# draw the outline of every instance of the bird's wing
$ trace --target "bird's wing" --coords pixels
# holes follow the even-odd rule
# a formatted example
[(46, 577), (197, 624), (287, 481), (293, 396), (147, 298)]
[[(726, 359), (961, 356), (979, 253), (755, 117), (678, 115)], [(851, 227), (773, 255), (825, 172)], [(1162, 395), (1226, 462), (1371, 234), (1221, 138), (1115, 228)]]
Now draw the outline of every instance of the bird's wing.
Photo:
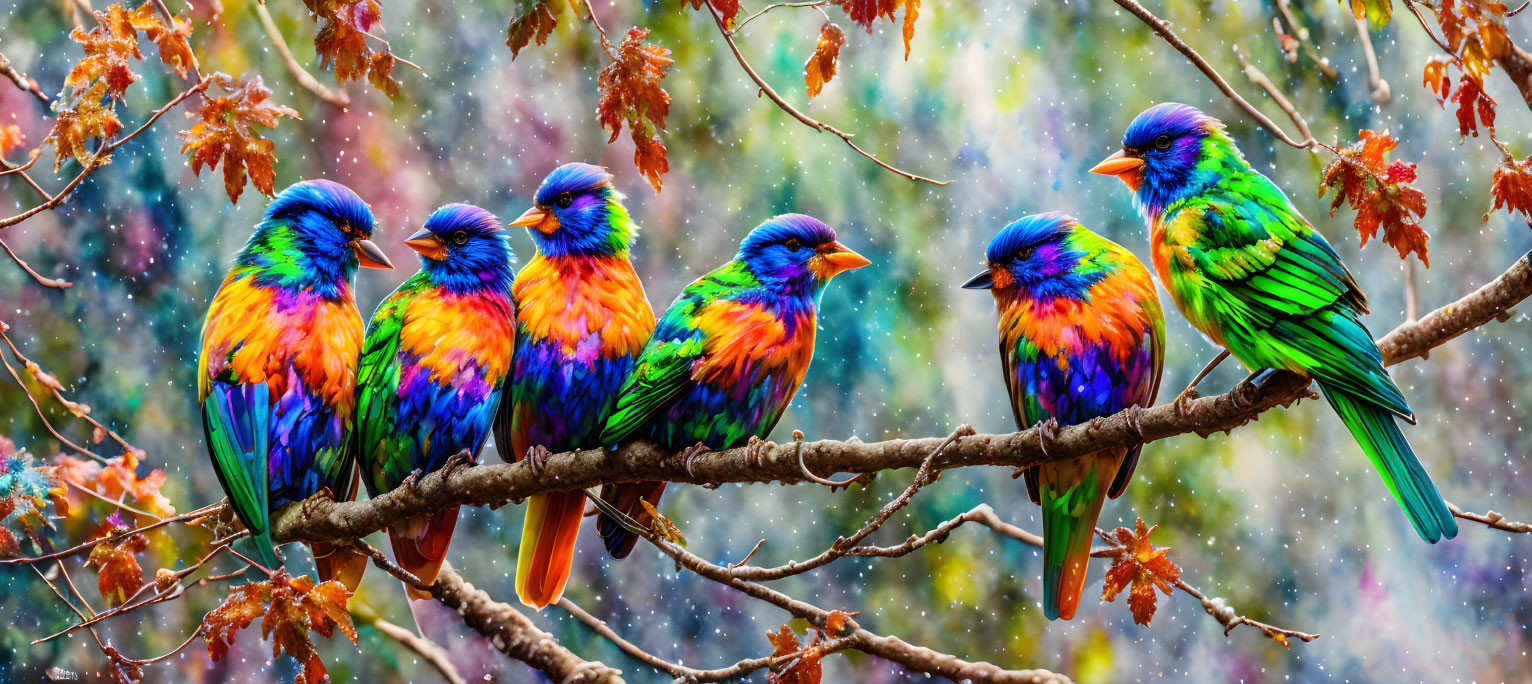
[(269, 513), (269, 496), (267, 459), (270, 451), (270, 390), (265, 383), (231, 383), (226, 378), (203, 381), (207, 389), (202, 408), (205, 434), (217, 475), (238, 517), (257, 538), (263, 538), (268, 531)]
[[(1146, 270), (1140, 268), (1141, 276), (1138, 289), (1139, 302), (1138, 317), (1144, 332), (1137, 351), (1137, 360), (1147, 361), (1147, 376), (1142, 375), (1142, 371), (1135, 377), (1126, 379), (1130, 406), (1152, 407), (1158, 395), (1163, 370), (1165, 341), (1164, 318), (1153, 283)], [(1143, 445), (1138, 445), (1128, 450), (1108, 490), (1108, 496), (1115, 499), (1124, 492), (1136, 467)]]
[(706, 333), (698, 327), (696, 319), (707, 306), (741, 292), (757, 281), (737, 261), (731, 263), (688, 285), (664, 314), (622, 386), (615, 405), (601, 433), (601, 444), (612, 445), (627, 437), (667, 407), (686, 389), (696, 384), (693, 375), (694, 365), (708, 356)]
[(389, 469), (406, 473), (414, 468), (409, 464), (392, 462), (410, 458), (408, 450), (388, 448), (387, 444), (400, 438), (401, 432), (395, 421), (401, 372), (399, 353), (402, 329), (408, 304), (424, 283), (414, 278), (404, 283), (380, 304), (368, 324), (358, 366), (356, 392), (356, 426), (354, 433), (355, 453), (369, 490), (375, 495), (392, 488), (383, 473)]
[(1175, 249), (1173, 257), (1190, 261), (1194, 273), (1222, 291), (1213, 304), (1226, 336), (1232, 331), (1250, 331), (1246, 344), (1280, 344), (1291, 350), (1286, 356), (1313, 376), (1351, 391), (1405, 417), (1411, 415), (1405, 400), (1383, 370), (1379, 352), (1358, 316), (1366, 311), (1366, 299), (1332, 247), (1279, 194), (1274, 202), (1222, 194), (1189, 203), (1167, 222), (1166, 234), (1179, 230), (1197, 233), (1197, 239)]

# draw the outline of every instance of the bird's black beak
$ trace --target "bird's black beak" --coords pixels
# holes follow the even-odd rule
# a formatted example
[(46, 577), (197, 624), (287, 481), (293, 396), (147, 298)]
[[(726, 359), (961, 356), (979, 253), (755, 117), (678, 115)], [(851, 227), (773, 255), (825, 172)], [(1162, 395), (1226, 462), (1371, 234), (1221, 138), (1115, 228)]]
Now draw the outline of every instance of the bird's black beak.
[(961, 286), (964, 289), (988, 290), (994, 287), (993, 275), (991, 271), (987, 270), (977, 275)]

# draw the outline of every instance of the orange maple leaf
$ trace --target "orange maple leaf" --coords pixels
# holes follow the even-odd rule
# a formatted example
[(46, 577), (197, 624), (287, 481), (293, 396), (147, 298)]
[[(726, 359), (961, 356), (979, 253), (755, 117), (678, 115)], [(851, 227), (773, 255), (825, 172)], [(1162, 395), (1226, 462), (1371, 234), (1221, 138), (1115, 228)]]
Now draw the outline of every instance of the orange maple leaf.
[(693, 10), (700, 9), (706, 4), (711, 6), (721, 17), (725, 26), (732, 28), (734, 23), (742, 8), (739, 0), (687, 0)]
[(121, 99), (127, 87), (140, 78), (131, 68), (130, 61), (144, 59), (137, 45), (137, 33), (129, 17), (129, 12), (119, 4), (112, 4), (104, 11), (97, 10), (92, 13), (99, 25), (88, 32), (82, 27), (76, 25), (69, 38), (82, 46), (86, 56), (73, 67), (65, 79), (65, 86), (80, 88), (93, 79), (101, 78), (113, 98)]
[(107, 606), (119, 606), (141, 589), (144, 584), (143, 573), (137, 558), (138, 554), (148, 548), (149, 540), (142, 534), (134, 534), (121, 538), (104, 540), (94, 546), (84, 566), (98, 568), (98, 591)]
[(316, 585), (306, 576), (293, 578), (279, 568), (267, 581), (249, 583), (233, 588), (222, 604), (202, 618), (203, 632), (210, 659), (215, 662), (225, 657), (238, 632), (261, 618), (262, 639), (272, 640), (274, 658), (285, 653), (303, 667), (297, 681), (315, 684), (326, 681), (328, 674), (309, 636), (311, 631), (329, 639), (337, 628), (355, 644), (358, 638), (346, 604), (352, 593), (337, 581), (327, 581)]
[(1337, 190), (1330, 207), (1331, 217), (1343, 203), (1358, 211), (1353, 224), (1365, 244), (1381, 230), (1384, 242), (1396, 248), (1402, 260), (1413, 252), (1429, 268), (1428, 236), (1418, 221), (1428, 210), (1424, 194), (1413, 185), (1416, 177), (1415, 165), (1400, 161), (1388, 162), (1384, 157), (1398, 145), (1388, 133), (1361, 130), (1358, 143), (1342, 148), (1326, 147), (1337, 156), (1323, 170), (1318, 195), (1323, 198), (1332, 187)]
[(658, 137), (658, 131), (664, 129), (671, 98), (659, 84), (673, 64), (670, 50), (649, 43), (645, 40), (650, 30), (636, 27), (630, 30), (618, 50), (615, 60), (601, 71), (598, 78), (599, 97), (597, 111), (600, 124), (611, 131), (610, 143), (616, 140), (626, 122), (635, 147), (635, 164), (658, 193), (662, 186), (661, 176), (669, 170), (665, 147)]
[[(61, 168), (64, 160), (72, 156), (83, 165), (90, 163), (95, 154), (86, 149), (86, 140), (93, 138), (108, 138), (121, 131), (122, 125), (111, 107), (102, 103), (109, 93), (109, 87), (105, 81), (97, 81), (70, 106), (55, 110), (55, 124), (43, 144), (52, 143), (55, 149), (55, 173)], [(106, 163), (108, 157), (103, 157), (102, 163)]]
[(548, 0), (539, 0), (535, 2), (524, 0), (522, 12), (513, 18), (508, 26), (506, 44), (512, 51), (514, 61), (520, 50), (533, 42), (540, 46), (545, 44), (548, 37), (558, 24)]
[(1490, 212), (1484, 213), (1483, 220), (1488, 221), (1490, 213), (1504, 207), (1508, 213), (1520, 212), (1526, 217), (1532, 218), (1532, 156), (1525, 160), (1507, 160), (1493, 172), (1491, 188), (1491, 194), (1494, 199), (1494, 204)]
[[(122, 456), (109, 459), (105, 464), (60, 454), (55, 459), (53, 475), (61, 482), (71, 484), (77, 489), (89, 491), (108, 501), (130, 501), (138, 508), (159, 518), (171, 517), (176, 513), (173, 504), (160, 491), (166, 481), (164, 470), (154, 469), (141, 479), (136, 473), (140, 454), (130, 451)], [(92, 499), (72, 489), (65, 493), (69, 507), (82, 507)]]
[(201, 118), (191, 129), (178, 133), (184, 140), (180, 152), (189, 154), (194, 173), (199, 175), (204, 164), (211, 169), (223, 163), (225, 189), (232, 202), (237, 203), (246, 182), (246, 174), (259, 191), (268, 196), (274, 196), (274, 143), (262, 137), (255, 127), (275, 128), (283, 116), (299, 118), (296, 110), (267, 101), (272, 93), (257, 75), (236, 84), (232, 77), (222, 73), (214, 75), (214, 82), (229, 94), (210, 99), (195, 114), (187, 113), (188, 118)]
[(1120, 546), (1115, 552), (1113, 562), (1106, 574), (1102, 597), (1104, 601), (1113, 601), (1118, 594), (1131, 586), (1128, 602), (1135, 623), (1148, 626), (1155, 612), (1157, 599), (1155, 588), (1169, 595), (1182, 570), (1167, 558), (1168, 548), (1157, 548), (1147, 539), (1158, 526), (1148, 527), (1140, 517), (1133, 530), (1120, 527), (1114, 530), (1113, 535)]
[(323, 68), (334, 67), (337, 81), (359, 80), (368, 73), (370, 50), (366, 44), (365, 35), (381, 18), (381, 4), (376, 0), (303, 0), (320, 24), (315, 39), (315, 46)]
[(839, 53), (845, 41), (845, 35), (841, 28), (833, 23), (827, 21), (821, 28), (815, 51), (805, 65), (805, 79), (810, 99), (815, 98), (835, 75)]
[(819, 684), (822, 677), (822, 668), (820, 661), (825, 652), (818, 644), (818, 631), (809, 629), (810, 644), (800, 646), (798, 639), (787, 625), (782, 625), (777, 632), (769, 632), (765, 635), (775, 649), (771, 655), (774, 661), (768, 673), (768, 684)]
[(191, 20), (183, 18), (172, 17), (168, 26), (156, 11), (152, 0), (147, 1), (127, 15), (132, 28), (144, 32), (144, 37), (154, 43), (158, 49), (161, 60), (183, 79), (187, 79), (190, 71), (197, 64), (189, 43), (189, 38), (193, 31)]

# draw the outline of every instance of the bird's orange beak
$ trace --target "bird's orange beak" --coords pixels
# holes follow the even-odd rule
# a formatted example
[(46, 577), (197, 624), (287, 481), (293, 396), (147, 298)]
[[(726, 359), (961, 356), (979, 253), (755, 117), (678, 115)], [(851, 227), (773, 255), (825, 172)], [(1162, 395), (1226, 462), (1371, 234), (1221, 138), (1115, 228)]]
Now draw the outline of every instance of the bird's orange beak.
[(551, 234), (560, 228), (560, 223), (555, 215), (537, 206), (533, 206), (516, 219), (510, 222), (509, 226), (519, 226), (538, 230), (546, 234)]
[(1141, 185), (1141, 171), (1144, 161), (1140, 158), (1128, 155), (1126, 151), (1120, 150), (1090, 169), (1091, 173), (1116, 176), (1121, 180), (1132, 190), (1136, 191)]
[(421, 255), (437, 261), (446, 260), (447, 250), (445, 246), (431, 231), (423, 229), (410, 237), (405, 244)]
[(821, 278), (827, 280), (842, 272), (867, 266), (872, 262), (836, 241), (820, 246), (817, 257), (820, 262), (820, 266), (817, 270)]
[(352, 245), (361, 267), (383, 269), (391, 269), (394, 267), (384, 252), (374, 243), (369, 240), (363, 239), (354, 241)]

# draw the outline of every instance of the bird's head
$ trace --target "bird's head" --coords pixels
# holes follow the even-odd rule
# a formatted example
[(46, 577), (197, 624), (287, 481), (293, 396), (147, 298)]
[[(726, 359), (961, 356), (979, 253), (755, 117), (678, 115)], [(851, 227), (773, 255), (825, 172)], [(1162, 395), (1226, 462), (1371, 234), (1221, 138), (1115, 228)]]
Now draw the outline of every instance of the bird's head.
[(834, 230), (818, 220), (801, 214), (785, 214), (771, 218), (751, 231), (743, 241), (735, 259), (746, 264), (757, 278), (770, 285), (798, 292), (817, 292), (838, 273), (868, 265), (870, 261), (838, 242)]
[(613, 187), (611, 174), (601, 167), (582, 163), (570, 163), (559, 167), (549, 174), (536, 193), (533, 206), (509, 225), (526, 227), (541, 254), (551, 256), (625, 256), (637, 228), (622, 202), (624, 196)]
[(410, 237), (405, 244), (419, 254), (423, 270), (433, 274), (456, 276), (474, 281), (489, 281), (509, 274), (515, 258), (510, 248), (508, 235), (501, 227), (497, 218), (487, 210), (468, 204), (450, 204), (437, 209), (425, 221), (424, 228)]
[(965, 283), (963, 289), (992, 289), (998, 302), (1023, 294), (1037, 299), (1079, 295), (1098, 279), (1103, 270), (1090, 263), (1101, 251), (1096, 243), (1105, 241), (1081, 226), (1075, 218), (1061, 213), (1044, 213), (1025, 217), (1006, 226), (990, 241), (986, 254), (987, 269)]
[(370, 239), (374, 224), (374, 217), (368, 205), (349, 187), (327, 180), (307, 180), (295, 184), (282, 191), (266, 208), (261, 225), (245, 250), (245, 256), (258, 260), (261, 255), (285, 254), (284, 259), (302, 259), (309, 266), (326, 273), (333, 270), (351, 273), (358, 266), (373, 268), (393, 268), (388, 258)]
[(1192, 185), (1199, 165), (1209, 152), (1207, 142), (1210, 138), (1215, 142), (1228, 140), (1221, 122), (1191, 106), (1175, 103), (1163, 103), (1147, 109), (1133, 120), (1124, 134), (1122, 149), (1089, 170), (1093, 173), (1118, 176), (1141, 199), (1171, 199)]

